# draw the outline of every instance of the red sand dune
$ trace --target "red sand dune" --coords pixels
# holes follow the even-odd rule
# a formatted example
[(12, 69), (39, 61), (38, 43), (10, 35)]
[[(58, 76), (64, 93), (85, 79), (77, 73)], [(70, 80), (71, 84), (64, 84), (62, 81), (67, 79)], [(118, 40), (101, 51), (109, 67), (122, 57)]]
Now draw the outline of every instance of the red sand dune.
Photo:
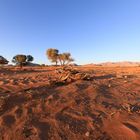
[(50, 84), (50, 81), (57, 79), (59, 75), (55, 73), (55, 68), (51, 67), (44, 67), (25, 68), (25, 70), (20, 70), (14, 67), (0, 68), (0, 140), (140, 140), (140, 67), (126, 67), (122, 68), (118, 67), (117, 68), (105, 67), (77, 67), (78, 71), (83, 71), (89, 74), (93, 78), (89, 81), (83, 80), (77, 80), (60, 86), (58, 85)]

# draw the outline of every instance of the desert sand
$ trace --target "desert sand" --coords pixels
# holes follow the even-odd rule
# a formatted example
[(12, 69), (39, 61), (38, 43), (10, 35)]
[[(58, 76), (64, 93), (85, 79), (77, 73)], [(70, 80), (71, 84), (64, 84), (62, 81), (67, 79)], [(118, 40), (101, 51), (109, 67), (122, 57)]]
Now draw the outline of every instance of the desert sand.
[(15, 67), (8, 67), (0, 68), (0, 140), (140, 140), (140, 67), (109, 67), (91, 66), (87, 67), (79, 66), (73, 68), (78, 71), (90, 75), (90, 79), (79, 79), (67, 81), (63, 83), (56, 82), (63, 75), (56, 72), (56, 67), (27, 67), (22, 70)]

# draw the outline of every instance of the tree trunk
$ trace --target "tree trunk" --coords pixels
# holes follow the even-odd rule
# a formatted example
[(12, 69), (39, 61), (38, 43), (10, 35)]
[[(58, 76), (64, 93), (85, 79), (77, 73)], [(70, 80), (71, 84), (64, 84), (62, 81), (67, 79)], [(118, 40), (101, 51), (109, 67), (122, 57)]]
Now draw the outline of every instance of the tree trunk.
[(20, 67), (22, 70), (23, 65), (24, 64), (20, 63)]
[(60, 65), (62, 66), (62, 60), (59, 58)]
[(57, 63), (58, 63), (56, 60), (56, 65), (57, 67)]
[(70, 64), (70, 61), (69, 61), (65, 64), (68, 65)]
[(63, 62), (63, 67), (65, 64), (65, 59)]

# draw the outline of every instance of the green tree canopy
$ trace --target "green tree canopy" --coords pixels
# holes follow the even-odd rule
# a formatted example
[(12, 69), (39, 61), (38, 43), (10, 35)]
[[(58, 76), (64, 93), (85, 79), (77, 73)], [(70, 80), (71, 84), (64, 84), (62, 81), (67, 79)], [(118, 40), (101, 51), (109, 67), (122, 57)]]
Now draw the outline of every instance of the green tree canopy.
[(29, 55), (27, 55), (26, 58), (27, 58), (27, 62), (32, 62), (34, 60), (33, 56)]
[(12, 60), (12, 62), (17, 64), (18, 66), (19, 64), (22, 69), (23, 65), (28, 64), (26, 63), (31, 62), (35, 59), (30, 55), (26, 55), (28, 56), (21, 54), (17, 54), (19, 55), (14, 56)]

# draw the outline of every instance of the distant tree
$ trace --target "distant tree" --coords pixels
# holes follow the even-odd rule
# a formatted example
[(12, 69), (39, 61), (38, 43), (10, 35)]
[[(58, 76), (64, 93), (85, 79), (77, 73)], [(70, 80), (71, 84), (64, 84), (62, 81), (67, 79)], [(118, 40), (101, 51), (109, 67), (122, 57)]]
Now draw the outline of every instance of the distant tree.
[(25, 56), (27, 55), (17, 55), (13, 57), (12, 62), (17, 64), (20, 65), (21, 69), (25, 63), (26, 64), (27, 57)]
[(72, 58), (70, 53), (60, 53), (59, 55), (59, 50), (51, 48), (49, 48), (46, 53), (46, 54), (48, 58), (52, 63), (56, 63), (56, 65), (57, 65), (59, 61), (60, 65), (68, 65), (75, 60)]
[(58, 62), (59, 50), (51, 48), (49, 48), (46, 53), (46, 54), (48, 58), (51, 62), (56, 64), (57, 66)]
[(74, 61), (74, 59), (72, 58), (70, 53), (62, 53), (64, 54), (59, 54), (59, 58), (61, 62), (62, 65), (67, 65)]
[(16, 64), (16, 65), (20, 65), (21, 69), (23, 66), (23, 65), (27, 65), (29, 63), (27, 62), (32, 62), (34, 60), (33, 56), (29, 55), (25, 56), (27, 55), (17, 55), (13, 57), (12, 62)]
[(8, 60), (2, 56), (0, 56), (0, 65), (8, 64), (9, 62), (10, 61), (6, 61)]
[(34, 57), (30, 55), (28, 55), (26, 56), (27, 60), (25, 61), (29, 62), (32, 62), (34, 59)]

